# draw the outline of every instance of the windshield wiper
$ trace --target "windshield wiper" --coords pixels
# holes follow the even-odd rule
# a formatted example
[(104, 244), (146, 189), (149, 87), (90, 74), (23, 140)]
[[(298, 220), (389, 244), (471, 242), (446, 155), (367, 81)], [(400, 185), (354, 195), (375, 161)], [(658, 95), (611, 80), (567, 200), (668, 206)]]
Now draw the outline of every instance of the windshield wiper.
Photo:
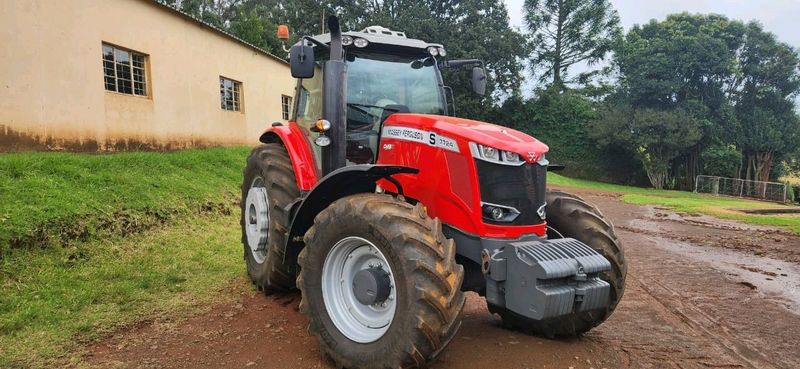
[[(373, 105), (358, 103), (347, 103), (347, 105), (351, 106), (357, 106), (371, 108), (377, 108), (385, 110), (389, 110), (397, 112), (400, 110), (395, 108), (390, 108), (386, 106), (381, 106)], [(360, 110), (362, 109), (358, 109), (356, 110)]]

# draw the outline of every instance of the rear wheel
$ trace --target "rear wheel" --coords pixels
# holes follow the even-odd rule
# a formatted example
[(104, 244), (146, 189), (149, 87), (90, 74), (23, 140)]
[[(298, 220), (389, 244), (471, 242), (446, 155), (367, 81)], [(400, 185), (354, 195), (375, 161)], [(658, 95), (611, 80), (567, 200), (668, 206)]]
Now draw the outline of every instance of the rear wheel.
[(610, 271), (600, 275), (600, 278), (611, 285), (608, 306), (604, 309), (572, 314), (561, 317), (539, 321), (530, 319), (505, 309), (490, 305), (489, 310), (500, 315), (505, 326), (527, 332), (549, 336), (572, 336), (584, 333), (605, 321), (614, 311), (623, 294), (627, 268), (624, 259), (624, 250), (614, 231), (613, 226), (607, 221), (599, 210), (578, 196), (557, 190), (549, 190), (546, 195), (547, 207), (547, 234), (549, 239), (566, 238), (574, 238), (588, 245), (608, 259), (612, 267)]
[(294, 274), (289, 267), (283, 263), (285, 247), (285, 231), (288, 227), (285, 207), (299, 197), (299, 191), (287, 151), (280, 143), (267, 143), (254, 148), (247, 159), (242, 187), (241, 214), (242, 240), (248, 274), (252, 281), (260, 290), (275, 291), (289, 290), (295, 287)]
[(309, 331), (318, 338), (322, 349), (338, 366), (349, 368), (394, 368), (423, 367), (436, 357), (458, 330), (465, 298), (460, 289), (463, 276), (463, 267), (455, 262), (455, 243), (442, 235), (440, 222), (427, 216), (422, 205), (414, 206), (388, 195), (360, 194), (339, 199), (316, 216), (314, 225), (305, 235), (306, 246), (298, 256), (301, 269), (298, 284), (302, 292), (301, 312), (310, 317)]

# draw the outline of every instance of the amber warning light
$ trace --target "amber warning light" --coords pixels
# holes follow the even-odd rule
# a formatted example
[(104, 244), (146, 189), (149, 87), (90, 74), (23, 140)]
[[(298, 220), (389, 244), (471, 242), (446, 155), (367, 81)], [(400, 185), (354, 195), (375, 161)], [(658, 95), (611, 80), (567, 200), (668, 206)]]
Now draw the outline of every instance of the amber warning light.
[(279, 25), (277, 29), (277, 38), (284, 41), (288, 41), (289, 37), (289, 29), (287, 25)]

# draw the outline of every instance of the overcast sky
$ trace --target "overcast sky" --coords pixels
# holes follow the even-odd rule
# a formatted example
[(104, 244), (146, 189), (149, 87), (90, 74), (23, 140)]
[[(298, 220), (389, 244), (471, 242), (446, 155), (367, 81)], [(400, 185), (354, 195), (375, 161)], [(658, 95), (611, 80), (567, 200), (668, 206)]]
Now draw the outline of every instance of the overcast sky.
[[(646, 23), (651, 19), (663, 20), (668, 14), (686, 11), (692, 13), (713, 13), (725, 15), (729, 18), (748, 21), (757, 20), (763, 25), (765, 29), (777, 35), (778, 39), (800, 49), (800, 0), (651, 0), (610, 0), (614, 7), (619, 13), (624, 30), (629, 30), (632, 25)], [(512, 25), (522, 28), (522, 6), (525, 0), (504, 0), (507, 4)]]

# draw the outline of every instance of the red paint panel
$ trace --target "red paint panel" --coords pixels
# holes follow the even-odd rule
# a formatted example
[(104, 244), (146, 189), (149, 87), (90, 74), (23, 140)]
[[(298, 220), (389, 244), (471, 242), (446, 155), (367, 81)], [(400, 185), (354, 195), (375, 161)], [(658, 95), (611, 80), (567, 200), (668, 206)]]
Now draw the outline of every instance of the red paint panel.
[(311, 190), (318, 180), (318, 175), (312, 151), (308, 140), (299, 126), (294, 122), (289, 122), (289, 125), (273, 126), (267, 128), (261, 137), (261, 142), (267, 142), (264, 140), (266, 135), (275, 135), (282, 141), (289, 154), (299, 190)]
[[(418, 136), (404, 138), (394, 135), (382, 134), (379, 150), (379, 164), (394, 164), (416, 168), (421, 171), (415, 175), (405, 174), (393, 175), (401, 184), (406, 195), (423, 203), (431, 216), (438, 217), (445, 223), (462, 231), (483, 237), (496, 238), (516, 238), (526, 234), (544, 235), (546, 231), (545, 223), (529, 226), (501, 226), (484, 223), (481, 216), (478, 178), (469, 147), (470, 141), (517, 153), (530, 162), (535, 162), (548, 151), (548, 147), (536, 139), (521, 132), (487, 123), (451, 117), (411, 114), (394, 114), (385, 121), (384, 127), (404, 127), (426, 132), (421, 141)], [(458, 152), (443, 147), (444, 145), (435, 144), (437, 137), (447, 142), (454, 141)], [(395, 187), (387, 181), (383, 180), (379, 183), (382, 188), (392, 191)]]

